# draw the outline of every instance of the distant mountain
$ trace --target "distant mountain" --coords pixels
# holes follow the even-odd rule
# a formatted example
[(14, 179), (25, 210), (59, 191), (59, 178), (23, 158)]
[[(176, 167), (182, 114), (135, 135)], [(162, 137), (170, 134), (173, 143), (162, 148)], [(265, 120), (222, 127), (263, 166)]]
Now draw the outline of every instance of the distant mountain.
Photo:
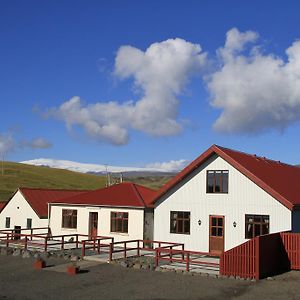
[(122, 173), (127, 176), (141, 176), (149, 175), (154, 176), (158, 175), (161, 176), (173, 174), (177, 172), (177, 170), (167, 170), (162, 168), (148, 167), (125, 167), (106, 165), (81, 163), (65, 160), (46, 159), (40, 158), (42, 159), (37, 159), (25, 161), (20, 162), (26, 164), (38, 166), (43, 166), (48, 167), (68, 170), (73, 171), (98, 175), (102, 175), (108, 173), (106, 172), (113, 173)]

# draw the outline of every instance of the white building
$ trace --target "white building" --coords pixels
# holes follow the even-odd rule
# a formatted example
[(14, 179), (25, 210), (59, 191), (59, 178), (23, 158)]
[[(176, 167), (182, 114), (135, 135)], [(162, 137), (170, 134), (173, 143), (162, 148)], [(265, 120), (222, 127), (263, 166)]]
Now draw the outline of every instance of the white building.
[(123, 182), (119, 184), (56, 201), (52, 201), (49, 205), (49, 218), (51, 231), (53, 235), (71, 234), (73, 233), (84, 234), (91, 236), (102, 236), (113, 237), (116, 242), (121, 241), (137, 239), (153, 239), (153, 210), (149, 205), (150, 201), (157, 192), (136, 184)]
[(0, 215), (0, 230), (15, 229), (15, 233), (19, 233), (21, 228), (29, 228), (48, 227), (48, 202), (57, 200), (74, 195), (85, 192), (87, 191), (50, 189), (28, 188), (19, 188), (1, 210)]
[(240, 244), (257, 235), (292, 230), (299, 233), (300, 225), (300, 168), (279, 162), (213, 145), (162, 188), (152, 202), (154, 206), (154, 239), (158, 240), (185, 243), (185, 249), (219, 254), (223, 250), (227, 250)]

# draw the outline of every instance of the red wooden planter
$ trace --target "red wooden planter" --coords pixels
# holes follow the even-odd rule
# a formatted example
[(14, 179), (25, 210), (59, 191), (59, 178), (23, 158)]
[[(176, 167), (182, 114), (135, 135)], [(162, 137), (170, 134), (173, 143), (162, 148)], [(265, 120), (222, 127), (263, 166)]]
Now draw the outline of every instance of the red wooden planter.
[(40, 269), (45, 268), (46, 264), (45, 265), (45, 261), (41, 260), (36, 260), (34, 264), (34, 268), (39, 270)]
[(79, 273), (80, 268), (75, 266), (68, 266), (67, 269), (67, 273), (70, 275), (75, 275)]

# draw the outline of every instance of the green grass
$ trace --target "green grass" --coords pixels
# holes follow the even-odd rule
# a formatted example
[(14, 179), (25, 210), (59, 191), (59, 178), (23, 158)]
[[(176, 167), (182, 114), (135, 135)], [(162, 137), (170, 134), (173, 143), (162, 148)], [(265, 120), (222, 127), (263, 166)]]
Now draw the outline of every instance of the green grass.
[(67, 170), (57, 169), (23, 164), (12, 162), (4, 162), (4, 173), (3, 177), (0, 169), (0, 201), (7, 201), (13, 193), (18, 187), (42, 188), (75, 189), (93, 189), (105, 187), (105, 177), (69, 171)]
[[(69, 171), (67, 170), (22, 164), (13, 162), (4, 162), (4, 175), (2, 176), (0, 167), (0, 201), (7, 201), (18, 187), (43, 188), (72, 189), (95, 189), (105, 187), (106, 180), (105, 176), (99, 176)], [(130, 181), (154, 189), (158, 189), (168, 181), (172, 177), (164, 176), (156, 176), (150, 177), (145, 176), (141, 177), (133, 177), (125, 178), (126, 181)]]

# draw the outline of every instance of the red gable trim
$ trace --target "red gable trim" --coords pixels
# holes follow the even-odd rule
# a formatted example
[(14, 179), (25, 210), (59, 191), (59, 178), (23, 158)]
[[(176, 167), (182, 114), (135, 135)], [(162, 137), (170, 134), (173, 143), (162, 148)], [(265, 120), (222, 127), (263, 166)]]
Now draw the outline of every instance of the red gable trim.
[(222, 158), (234, 167), (252, 181), (272, 196), (289, 209), (292, 210), (296, 206), (283, 196), (263, 181), (256, 176), (256, 175), (252, 173), (246, 168), (239, 163), (233, 158), (228, 154), (226, 153), (225, 148), (220, 147), (216, 145), (213, 145), (179, 173), (164, 186), (160, 189), (158, 193), (152, 200), (152, 204), (154, 204), (164, 195), (181, 181), (186, 178), (189, 174), (195, 170), (202, 164), (210, 157), (215, 154), (219, 155)]

